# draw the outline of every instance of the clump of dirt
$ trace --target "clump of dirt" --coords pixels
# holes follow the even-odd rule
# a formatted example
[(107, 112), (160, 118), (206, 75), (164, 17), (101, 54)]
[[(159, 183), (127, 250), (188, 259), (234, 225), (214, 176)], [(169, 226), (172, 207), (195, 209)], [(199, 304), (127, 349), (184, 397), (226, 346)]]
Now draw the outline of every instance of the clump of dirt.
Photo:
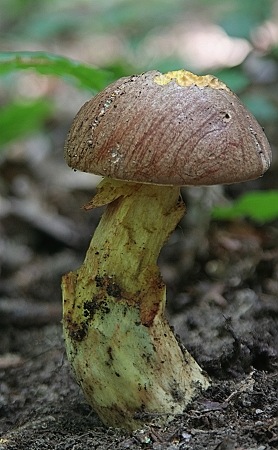
[(235, 359), (231, 362), (229, 375), (223, 378), (224, 372), (222, 367), (222, 379), (213, 378), (212, 386), (201, 396), (181, 415), (175, 418), (167, 428), (161, 428), (155, 424), (155, 417), (149, 417), (149, 425), (127, 436), (118, 430), (104, 428), (96, 416), (86, 404), (82, 395), (72, 376), (65, 357), (60, 325), (49, 324), (42, 328), (14, 329), (8, 331), (14, 343), (13, 352), (20, 356), (18, 360), (9, 360), (7, 355), (1, 358), (1, 401), (0, 416), (1, 432), (0, 449), (94, 449), (201, 449), (206, 448), (217, 449), (265, 449), (276, 448), (278, 444), (278, 427), (277, 423), (278, 407), (277, 391), (278, 387), (277, 367), (273, 365), (269, 371), (254, 369), (247, 374), (231, 376), (231, 367), (240, 372)]

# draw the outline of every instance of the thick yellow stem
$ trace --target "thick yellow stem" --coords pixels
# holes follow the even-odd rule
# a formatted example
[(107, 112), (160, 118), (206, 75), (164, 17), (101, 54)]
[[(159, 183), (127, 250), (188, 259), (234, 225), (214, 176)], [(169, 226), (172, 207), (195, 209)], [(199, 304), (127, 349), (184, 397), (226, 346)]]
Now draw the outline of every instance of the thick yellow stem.
[(165, 422), (167, 415), (181, 413), (200, 387), (206, 388), (209, 384), (207, 378), (187, 351), (179, 345), (164, 316), (166, 292), (156, 261), (162, 246), (176, 226), (185, 211), (185, 207), (179, 196), (179, 188), (175, 187), (122, 182), (106, 179), (100, 184), (98, 192), (87, 208), (108, 204), (92, 240), (84, 262), (80, 269), (63, 277), (64, 325), (65, 342), (69, 360), (88, 401), (105, 424), (130, 430), (140, 427), (146, 420), (150, 420), (149, 414), (159, 414)]

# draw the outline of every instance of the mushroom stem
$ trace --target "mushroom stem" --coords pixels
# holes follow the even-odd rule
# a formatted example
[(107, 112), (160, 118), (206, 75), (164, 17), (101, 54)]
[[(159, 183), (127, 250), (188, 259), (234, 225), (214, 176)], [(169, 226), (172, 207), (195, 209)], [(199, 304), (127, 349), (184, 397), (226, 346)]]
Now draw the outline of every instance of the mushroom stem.
[(176, 339), (164, 315), (166, 296), (166, 290), (156, 263), (162, 245), (166, 242), (185, 211), (178, 187), (133, 183), (104, 179), (100, 185), (97, 194), (85, 209), (108, 204), (90, 245), (83, 265), (75, 272), (71, 272), (64, 276), (62, 283), (64, 310), (63, 323), (67, 354), (76, 377), (88, 401), (105, 425), (131, 430), (139, 428), (157, 414), (162, 422), (166, 423), (171, 415), (180, 414), (196, 394), (199, 388), (208, 388), (209, 381), (193, 358)]

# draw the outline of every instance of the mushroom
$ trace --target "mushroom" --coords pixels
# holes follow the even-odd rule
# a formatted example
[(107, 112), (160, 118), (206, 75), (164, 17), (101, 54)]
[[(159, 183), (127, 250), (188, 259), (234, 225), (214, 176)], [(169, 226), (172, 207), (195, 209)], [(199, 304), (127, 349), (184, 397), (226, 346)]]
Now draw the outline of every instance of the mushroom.
[(166, 289), (156, 263), (162, 245), (166, 242), (185, 212), (185, 207), (180, 196), (180, 185), (210, 185), (239, 182), (258, 178), (268, 169), (271, 159), (271, 150), (262, 128), (234, 93), (220, 80), (210, 75), (197, 76), (183, 69), (165, 74), (155, 71), (119, 79), (84, 105), (75, 118), (65, 144), (65, 159), (71, 168), (104, 176), (96, 195), (84, 208), (88, 209), (108, 205), (93, 236), (84, 262), (79, 269), (64, 276), (62, 281), (63, 301), (63, 326), (68, 359), (87, 400), (105, 425), (134, 431), (155, 418), (164, 424), (176, 415), (181, 413), (198, 393), (210, 385), (209, 378), (175, 336), (165, 317)]

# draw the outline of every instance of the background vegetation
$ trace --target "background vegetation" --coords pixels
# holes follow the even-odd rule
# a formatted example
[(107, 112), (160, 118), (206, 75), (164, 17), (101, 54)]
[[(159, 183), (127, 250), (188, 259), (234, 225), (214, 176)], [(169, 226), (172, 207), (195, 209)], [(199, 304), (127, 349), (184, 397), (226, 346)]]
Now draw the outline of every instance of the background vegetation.
[[(274, 150), (273, 175), (276, 169), (276, 126), (278, 115), (277, 73), (278, 47), (278, 5), (276, 0), (245, 0), (212, 0), (152, 0), (137, 2), (130, 0), (105, 0), (101, 2), (86, 0), (56, 1), (34, 0), (2, 0), (0, 23), (0, 94), (0, 129), (1, 161), (14, 157), (20, 144), (23, 154), (28, 151), (28, 142), (35, 136), (43, 141), (49, 154), (58, 152), (62, 153), (63, 139), (72, 118), (84, 100), (101, 89), (115, 78), (156, 68), (162, 71), (184, 68), (200, 73), (212, 72), (226, 82), (241, 98), (265, 128)], [(256, 189), (277, 188), (274, 176), (268, 175), (269, 185), (251, 184), (248, 188)], [(262, 201), (253, 216), (257, 218), (262, 210), (261, 220), (267, 220)], [(61, 139), (56, 141), (54, 135), (59, 135)]]

